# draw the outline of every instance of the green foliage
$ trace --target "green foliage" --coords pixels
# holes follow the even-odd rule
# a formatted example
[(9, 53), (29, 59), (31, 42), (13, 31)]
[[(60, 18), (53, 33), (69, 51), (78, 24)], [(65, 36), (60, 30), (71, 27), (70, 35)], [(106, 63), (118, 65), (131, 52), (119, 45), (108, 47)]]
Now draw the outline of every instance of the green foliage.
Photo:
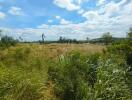
[(56, 42), (61, 43), (78, 43), (80, 42), (75, 39), (68, 39), (64, 37), (60, 37), (58, 41)]
[(106, 45), (112, 42), (112, 36), (108, 31), (106, 34), (105, 32), (102, 36), (102, 38), (104, 42)]
[(2, 36), (0, 42), (0, 46), (4, 48), (7, 48), (11, 46), (15, 46), (16, 45), (18, 41), (9, 36)]
[(125, 84), (126, 76), (126, 71), (125, 67), (120, 65), (120, 64), (117, 63), (119, 62), (114, 62), (113, 63), (112, 58), (109, 59), (104, 61), (101, 59), (99, 59), (99, 62), (97, 70), (97, 78), (96, 82), (94, 86), (94, 99), (97, 100), (95, 99), (108, 100), (128, 100), (132, 97), (130, 97), (130, 94), (131, 96), (130, 91), (126, 83)]
[(130, 37), (132, 40), (132, 29), (131, 27), (127, 35), (129, 39)]
[(127, 66), (127, 70), (128, 68), (126, 75), (126, 79), (127, 77), (126, 82), (131, 90), (132, 92), (132, 40), (128, 38), (128, 39), (113, 43), (113, 44), (107, 47), (108, 50), (111, 54), (118, 55), (126, 60), (126, 61), (129, 66)]
[[(80, 95), (81, 95), (78, 90), (83, 88), (83, 83), (84, 83), (84, 87), (85, 87), (85, 83), (86, 81), (91, 79), (92, 80), (90, 76), (89, 76), (88, 80), (85, 76), (87, 72), (88, 73), (90, 73), (90, 72), (87, 67), (87, 62), (85, 62), (86, 59), (82, 57), (81, 56), (79, 53), (73, 54), (72, 53), (69, 55), (67, 55), (67, 57), (62, 56), (60, 59), (60, 64), (58, 65), (59, 67), (54, 68), (50, 68), (49, 70), (49, 74), (51, 77), (51, 79), (55, 81), (56, 85), (56, 94), (60, 96), (62, 100), (74, 100), (78, 98), (79, 97), (80, 99)], [(84, 61), (80, 61), (80, 56)], [(82, 95), (81, 97), (83, 96), (85, 99), (85, 96)], [(91, 82), (91, 86), (92, 84), (94, 82)], [(80, 92), (84, 92), (86, 91), (82, 91)], [(78, 87), (81, 86), (82, 86), (82, 87)], [(86, 73), (85, 72), (86, 70)]]
[(28, 60), (28, 57), (31, 51), (31, 49), (27, 47), (28, 48), (20, 48), (16, 49), (15, 53), (14, 54), (14, 58), (17, 60)]
[(127, 64), (132, 65), (132, 41), (130, 40), (126, 40), (119, 42), (111, 44), (113, 45), (108, 46), (108, 51), (111, 53), (118, 54), (123, 56), (124, 55), (126, 59), (127, 63)]
[(130, 98), (130, 92), (126, 83), (125, 82), (126, 69), (123, 67), (127, 65), (122, 65), (118, 61), (115, 61), (115, 59), (111, 57), (106, 59), (101, 58), (96, 54), (90, 56), (86, 56), (82, 55), (79, 53), (71, 53), (70, 55), (64, 56), (61, 57), (59, 65), (55, 67), (50, 68), (49, 71), (50, 79), (54, 81), (55, 85), (55, 91), (56, 95), (61, 97), (61, 100), (125, 100)]
[(131, 42), (127, 41), (120, 43), (116, 43), (109, 47), (108, 51), (104, 51), (105, 54), (96, 53), (92, 54), (88, 54), (80, 52), (73, 51), (60, 56), (58, 59), (48, 58), (43, 51), (43, 49), (37, 49), (36, 51), (34, 46), (26, 45), (14, 48), (5, 49), (0, 51), (0, 100), (131, 100), (132, 97), (131, 86), (132, 81), (131, 76), (129, 73), (130, 71), (129, 67), (126, 63), (125, 59), (127, 54), (131, 53), (131, 45), (130, 47)]
[[(43, 61), (44, 61), (42, 57), (37, 58), (32, 54), (31, 54), (32, 52), (30, 48), (25, 46), (26, 47), (20, 47), (14, 50), (10, 51), (10, 48), (8, 53), (7, 51), (3, 60), (0, 61), (0, 100), (46, 100), (50, 98), (52, 98), (53, 95), (49, 96), (45, 96), (46, 93), (44, 93), (48, 90), (47, 81), (47, 68), (44, 63)], [(48, 62), (47, 63), (48, 65)]]
[(40, 73), (36, 71), (31, 73), (24, 73), (26, 72), (19, 69), (11, 69), (7, 68), (4, 66), (0, 66), (0, 99), (3, 100), (38, 100), (41, 96), (41, 91), (40, 89), (44, 87), (45, 87), (45, 82), (44, 84), (45, 79)]

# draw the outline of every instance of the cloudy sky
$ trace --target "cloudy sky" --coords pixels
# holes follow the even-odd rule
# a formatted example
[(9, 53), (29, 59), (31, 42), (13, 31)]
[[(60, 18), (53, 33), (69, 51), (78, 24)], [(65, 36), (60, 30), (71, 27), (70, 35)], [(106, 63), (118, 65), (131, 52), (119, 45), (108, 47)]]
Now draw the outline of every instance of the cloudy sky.
[(112, 35), (116, 37), (122, 37), (126, 36), (126, 32), (128, 31), (129, 27), (132, 27), (132, 0), (0, 0), (0, 29), (4, 30), (3, 31), (3, 34), (7, 34), (12, 36), (16, 38), (21, 37), (25, 40), (37, 40), (41, 39), (41, 34), (44, 33), (46, 37), (47, 40), (55, 40), (59, 38), (59, 36), (62, 36), (68, 38), (84, 39), (87, 37), (92, 38), (96, 38), (100, 37), (103, 33), (107, 32), (111, 32)]

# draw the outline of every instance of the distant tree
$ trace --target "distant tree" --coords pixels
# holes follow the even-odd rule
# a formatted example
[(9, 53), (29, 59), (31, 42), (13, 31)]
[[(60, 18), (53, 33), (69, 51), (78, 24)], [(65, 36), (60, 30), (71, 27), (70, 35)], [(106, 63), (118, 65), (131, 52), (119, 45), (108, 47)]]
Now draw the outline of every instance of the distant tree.
[(75, 39), (68, 39), (64, 37), (61, 37), (60, 35), (58, 42), (61, 43), (77, 43), (79, 42)]
[(45, 34), (43, 32), (42, 37), (42, 43), (46, 42), (45, 41)]
[(59, 38), (59, 42), (62, 42), (63, 41), (63, 37), (60, 36)]
[(132, 26), (129, 30), (128, 34), (127, 32), (127, 37), (130, 38), (132, 38)]
[(21, 37), (18, 38), (20, 39), (18, 40), (23, 41), (23, 38)]
[(89, 42), (89, 37), (86, 37), (86, 41)]
[(106, 45), (112, 42), (112, 34), (111, 36), (110, 32), (106, 32), (108, 33), (105, 33), (102, 35), (103, 41)]
[(0, 30), (0, 47), (3, 48), (7, 48), (11, 46), (15, 46), (17, 44), (18, 40), (15, 40), (13, 37), (5, 35), (2, 34), (2, 32), (4, 31)]
[(1, 41), (0, 46), (4, 47), (8, 47), (7, 48), (11, 46), (15, 46), (16, 45), (18, 41), (14, 39), (12, 39), (14, 38), (6, 35), (1, 37)]
[(0, 30), (0, 40), (2, 35), (2, 30)]

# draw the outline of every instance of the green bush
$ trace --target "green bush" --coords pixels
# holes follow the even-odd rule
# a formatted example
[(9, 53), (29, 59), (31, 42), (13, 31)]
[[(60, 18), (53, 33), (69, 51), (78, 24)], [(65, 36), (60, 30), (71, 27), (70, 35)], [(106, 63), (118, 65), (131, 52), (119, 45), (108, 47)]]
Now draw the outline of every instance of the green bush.
[[(130, 99), (130, 92), (128, 87), (126, 83), (125, 84), (126, 76), (126, 67), (123, 67), (127, 65), (123, 62), (124, 63), (120, 63), (120, 60), (118, 61), (118, 58), (112, 57), (107, 57), (107, 59), (102, 58), (99, 54), (95, 54), (90, 56), (82, 55), (79, 53), (70, 53), (69, 55), (61, 57), (58, 66), (54, 67), (50, 67), (49, 70), (50, 79), (55, 83), (55, 91), (56, 95), (60, 97), (61, 100), (125, 100)], [(117, 59), (117, 61), (115, 61), (116, 59)]]
[(18, 41), (9, 36), (2, 36), (0, 42), (0, 46), (4, 48), (7, 48), (11, 46), (15, 46), (16, 45)]
[(108, 51), (111, 53), (113, 53), (117, 55), (117, 54), (123, 56), (125, 56), (126, 60), (128, 65), (132, 65), (132, 41), (130, 40), (126, 40), (122, 41), (115, 43), (111, 44), (113, 45), (108, 46)]
[(125, 65), (126, 67), (125, 63), (122, 67), (118, 62), (113, 62), (111, 57), (110, 59), (108, 59), (104, 61), (101, 59), (99, 59), (99, 61), (97, 71), (97, 78), (96, 82), (94, 86), (94, 99), (97, 100), (95, 99), (108, 100), (129, 100), (131, 95), (130, 89), (128, 87), (126, 83), (126, 70), (127, 72)]
[(127, 74), (126, 72), (127, 76), (126, 75), (127, 79), (126, 82), (131, 90), (132, 92), (132, 84), (131, 86), (132, 82), (132, 42), (131, 38), (126, 38), (128, 39), (124, 40), (111, 44), (113, 45), (108, 46), (108, 50), (111, 54), (112, 53), (116, 55), (119, 55), (120, 57), (125, 58), (126, 61), (129, 66), (128, 67)]

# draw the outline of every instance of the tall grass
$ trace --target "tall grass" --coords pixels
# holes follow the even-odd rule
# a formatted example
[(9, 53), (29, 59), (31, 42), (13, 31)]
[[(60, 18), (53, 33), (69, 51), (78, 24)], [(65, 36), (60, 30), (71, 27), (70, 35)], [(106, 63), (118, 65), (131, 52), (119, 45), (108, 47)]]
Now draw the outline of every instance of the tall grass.
[[(49, 64), (49, 66), (51, 65), (47, 62), (45, 62), (45, 60), (43, 57), (39, 56), (39, 57), (34, 54), (32, 48), (29, 48), (29, 46), (24, 46), (24, 47), (5, 49), (7, 50), (1, 51), (1, 53), (5, 52), (4, 53), (1, 57), (2, 58), (0, 64), (0, 99), (3, 100), (47, 100), (51, 98), (52, 98), (53, 94), (50, 94), (50, 93), (45, 96), (46, 92), (49, 91), (50, 91), (48, 87), (50, 87), (51, 86), (47, 84), (48, 82), (48, 77), (47, 72), (48, 68), (46, 64)], [(48, 96), (49, 94), (51, 95), (49, 96)]]
[[(105, 51), (105, 56), (102, 52), (103, 47), (102, 46), (99, 52), (93, 49), (97, 46), (90, 45), (89, 47), (78, 45), (64, 45), (59, 45), (53, 44), (55, 45), (18, 45), (14, 47), (7, 48), (3, 50), (0, 50), (0, 100), (131, 100), (132, 96), (129, 86), (131, 86), (127, 84), (128, 77), (127, 76), (128, 65), (126, 63), (125, 58), (119, 55), (114, 55)], [(76, 51), (70, 51), (74, 49)], [(99, 50), (99, 45), (97, 49)]]
[(60, 97), (61, 100), (127, 100), (131, 99), (131, 95), (130, 90), (127, 85), (125, 79), (126, 81), (126, 70), (125, 66), (127, 66), (124, 60), (124, 64), (120, 63), (120, 60), (117, 58), (115, 58), (119, 60), (113, 61), (115, 60), (112, 56), (110, 57), (105, 58), (105, 59), (97, 54), (92, 55), (88, 56), (82, 55), (79, 53), (73, 53), (66, 56), (61, 57), (60, 61), (58, 65), (58, 66), (49, 69), (49, 74), (51, 78), (51, 80), (53, 80), (55, 84), (55, 90), (56, 95)]

